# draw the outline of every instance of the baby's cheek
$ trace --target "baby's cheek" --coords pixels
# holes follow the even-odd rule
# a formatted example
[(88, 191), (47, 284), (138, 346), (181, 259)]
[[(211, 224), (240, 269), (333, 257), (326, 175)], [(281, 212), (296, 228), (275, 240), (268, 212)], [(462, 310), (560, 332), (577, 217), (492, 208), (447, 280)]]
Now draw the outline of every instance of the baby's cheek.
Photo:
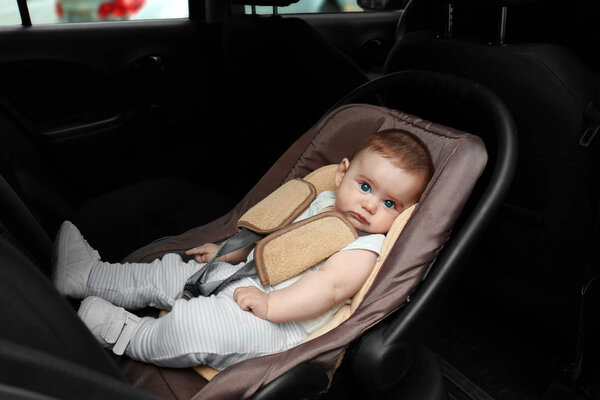
[(399, 214), (398, 212), (393, 212), (395, 213), (389, 213), (389, 215), (387, 217), (384, 222), (385, 227), (385, 231), (387, 232)]

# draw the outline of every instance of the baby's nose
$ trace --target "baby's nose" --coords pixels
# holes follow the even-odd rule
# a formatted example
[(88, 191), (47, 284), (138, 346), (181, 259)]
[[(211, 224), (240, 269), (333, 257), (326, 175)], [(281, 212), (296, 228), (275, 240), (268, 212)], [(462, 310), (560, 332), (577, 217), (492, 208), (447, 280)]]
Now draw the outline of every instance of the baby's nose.
[(363, 204), (363, 208), (372, 214), (376, 209), (377, 205), (377, 203), (376, 199), (374, 199), (370, 197), (370, 198), (364, 200)]

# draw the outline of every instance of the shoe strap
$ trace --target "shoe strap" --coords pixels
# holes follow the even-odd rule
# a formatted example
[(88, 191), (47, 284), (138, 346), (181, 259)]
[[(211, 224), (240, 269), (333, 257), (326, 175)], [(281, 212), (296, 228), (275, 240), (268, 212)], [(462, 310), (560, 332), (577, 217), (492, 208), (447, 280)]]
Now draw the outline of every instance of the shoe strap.
[(140, 318), (129, 313), (127, 313), (127, 319), (119, 337), (116, 342), (112, 350), (114, 354), (120, 355), (124, 354), (126, 348), (129, 343), (133, 333), (138, 324)]
[(140, 319), (140, 318), (128, 312), (122, 308), (119, 308), (113, 316), (108, 327), (102, 336), (106, 343), (110, 345), (114, 345), (112, 351), (118, 355), (122, 355), (124, 352)]

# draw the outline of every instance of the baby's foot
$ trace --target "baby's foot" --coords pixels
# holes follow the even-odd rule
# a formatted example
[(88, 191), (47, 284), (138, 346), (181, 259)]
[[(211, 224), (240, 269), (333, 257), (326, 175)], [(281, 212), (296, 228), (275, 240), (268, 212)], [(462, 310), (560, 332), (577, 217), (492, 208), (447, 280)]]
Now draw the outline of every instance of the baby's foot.
[(137, 316), (98, 297), (87, 297), (82, 302), (77, 314), (94, 336), (105, 348), (110, 349), (117, 355), (123, 354), (140, 320)]
[(100, 256), (98, 252), (91, 247), (83, 237), (77, 228), (70, 221), (65, 221), (61, 226), (55, 241), (55, 254), (56, 262), (53, 275), (54, 285), (62, 295), (69, 296), (75, 298), (83, 298), (85, 295), (85, 289), (92, 268), (95, 263), (99, 262)]

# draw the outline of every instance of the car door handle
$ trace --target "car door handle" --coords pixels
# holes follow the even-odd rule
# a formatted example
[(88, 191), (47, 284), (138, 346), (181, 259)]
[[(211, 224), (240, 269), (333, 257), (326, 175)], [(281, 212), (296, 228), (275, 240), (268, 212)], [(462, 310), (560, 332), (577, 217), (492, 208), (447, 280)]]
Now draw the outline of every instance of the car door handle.
[(165, 64), (163, 56), (159, 54), (149, 54), (137, 58), (132, 64), (135, 71), (139, 72), (143, 71), (149, 73), (160, 74), (164, 72), (165, 68)]
[(62, 126), (45, 129), (41, 130), (41, 135), (49, 139), (53, 139), (78, 136), (86, 134), (89, 134), (100, 131), (105, 129), (114, 127), (122, 123), (124, 118), (122, 114), (116, 114), (105, 118), (88, 121), (78, 121), (70, 122)]
[(361, 49), (363, 53), (368, 57), (372, 59), (381, 57), (385, 50), (384, 40), (377, 38), (372, 39), (368, 40), (361, 44)]

